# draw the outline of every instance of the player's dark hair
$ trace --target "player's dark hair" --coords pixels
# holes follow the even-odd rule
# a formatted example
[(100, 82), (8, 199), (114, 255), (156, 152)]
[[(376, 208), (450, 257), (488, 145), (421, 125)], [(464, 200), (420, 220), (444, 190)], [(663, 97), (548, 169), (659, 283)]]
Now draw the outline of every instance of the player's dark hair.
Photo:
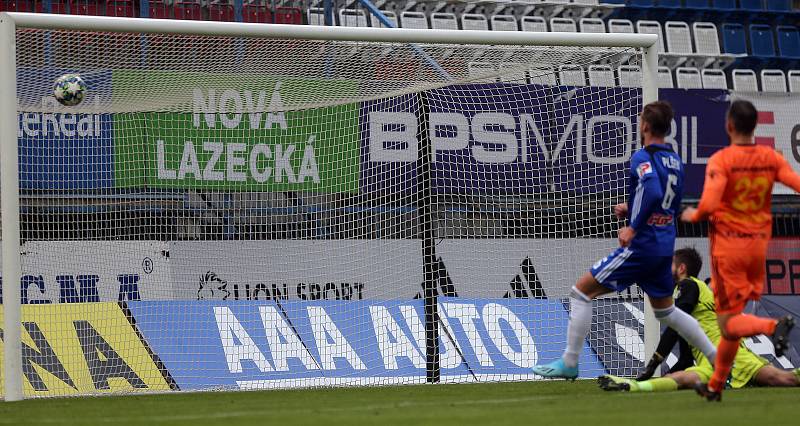
[(728, 119), (732, 124), (736, 132), (742, 135), (752, 135), (757, 125), (758, 114), (757, 110), (751, 102), (744, 100), (737, 100), (732, 102), (727, 114)]
[(674, 251), (674, 260), (676, 265), (682, 264), (686, 266), (687, 274), (692, 277), (698, 277), (699, 274), (702, 267), (703, 261), (699, 252), (693, 247), (685, 247)]
[(650, 127), (650, 133), (657, 138), (663, 138), (669, 133), (674, 115), (673, 109), (669, 103), (662, 101), (655, 101), (644, 106), (641, 116), (643, 121), (647, 123)]

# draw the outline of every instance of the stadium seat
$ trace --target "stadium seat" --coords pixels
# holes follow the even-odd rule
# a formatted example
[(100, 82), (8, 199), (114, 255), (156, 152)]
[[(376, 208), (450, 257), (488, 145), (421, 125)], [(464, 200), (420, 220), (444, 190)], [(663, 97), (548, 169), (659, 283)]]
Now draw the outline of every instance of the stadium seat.
[(705, 9), (709, 7), (709, 0), (685, 0), (685, 8)]
[(736, 0), (711, 0), (711, 8), (718, 10), (733, 10), (737, 8)]
[(788, 11), (792, 10), (791, 0), (766, 0), (766, 9), (773, 11)]
[(758, 85), (756, 75), (754, 71), (750, 69), (735, 69), (732, 73), (733, 90), (745, 92), (758, 92)]
[[(398, 18), (394, 11), (386, 10), (379, 10), (387, 19), (393, 26), (393, 28), (399, 28)], [(386, 27), (377, 17), (373, 16), (371, 17), (373, 26), (381, 28), (385, 28)]]
[[(593, 6), (598, 5), (600, 1), (598, 0), (573, 0), (572, 2), (573, 4), (589, 6)], [(611, 2), (605, 1), (603, 2), (607, 3)]]
[(674, 84), (671, 70), (667, 67), (663, 66), (659, 66), (657, 71), (658, 83), (658, 88), (674, 88)]
[(486, 17), (481, 14), (476, 14), (466, 13), (461, 15), (461, 26), (463, 30), (489, 30), (489, 23)]
[(552, 32), (577, 32), (577, 26), (574, 20), (570, 18), (550, 18), (550, 28)]
[(664, 36), (662, 30), (661, 24), (657, 21), (648, 21), (642, 20), (638, 21), (636, 25), (638, 33), (649, 34), (654, 34), (658, 35), (659, 39), (659, 48), (658, 52), (663, 54), (664, 50), (664, 42), (663, 44)]
[(71, 14), (76, 15), (81, 15), (100, 16), (105, 14), (105, 10), (97, 1), (93, 0), (73, 0), (70, 4), (70, 10)]
[[(762, 0), (739, 0), (739, 8), (743, 10), (759, 11), (763, 11), (763, 5)], [(775, 0), (767, 0), (770, 2)]]
[(655, 6), (656, 2), (655, 0), (628, 0), (628, 5), (642, 7), (651, 7)]
[(363, 9), (340, 9), (338, 14), (339, 18), (339, 25), (349, 27), (370, 27), (370, 20)]
[(684, 55), (693, 53), (692, 41), (689, 26), (686, 22), (676, 21), (669, 21), (665, 23), (665, 27), (667, 46), (667, 52), (675, 54), (680, 54)]
[(546, 21), (543, 17), (539, 16), (524, 16), (521, 21), (521, 27), (522, 31), (537, 32), (548, 32)]
[(657, 6), (661, 7), (670, 8), (678, 8), (682, 7), (681, 0), (658, 0)]
[(589, 33), (605, 33), (606, 29), (605, 24), (603, 20), (599, 18), (583, 18), (579, 20), (580, 32)]
[(565, 65), (560, 67), (558, 75), (560, 85), (565, 86), (586, 86), (586, 76), (583, 67), (576, 65)]
[[(325, 9), (321, 8), (312, 7), (307, 10), (307, 17), (308, 25), (325, 26)], [(277, 22), (277, 20), (282, 16), (276, 11), (276, 19), (276, 23), (284, 23), (282, 22)]]
[(272, 14), (269, 7), (264, 4), (253, 3), (243, 4), (242, 16), (243, 22), (252, 23), (271, 23), (273, 20)]
[(800, 34), (795, 26), (777, 26), (777, 40), (779, 55), (785, 58), (800, 58)]
[[(503, 82), (521, 84), (527, 84), (527, 78), (525, 70), (525, 63), (500, 63), (500, 69), (505, 71), (500, 75), (500, 81)], [(514, 72), (507, 72), (504, 70), (514, 70)]]
[(548, 85), (553, 86), (557, 85), (556, 79), (556, 75), (555, 71), (553, 67), (547, 66), (542, 66), (538, 67), (529, 68), (528, 73), (530, 77), (530, 83), (533, 84)]
[(775, 57), (775, 46), (773, 40), (773, 33), (771, 28), (769, 25), (759, 24), (753, 24), (749, 26), (750, 34), (751, 55), (761, 57)]
[(427, 16), (423, 12), (411, 11), (405, 11), (401, 13), (401, 18), (400, 23), (403, 28), (422, 29), (428, 29), (429, 27)]
[(106, 15), (110, 16), (125, 17), (136, 17), (136, 13), (134, 3), (132, 0), (112, 0), (107, 2), (106, 9)]
[(175, 19), (182, 20), (203, 20), (202, 11), (201, 6), (199, 2), (179, 2), (175, 4)]
[(703, 86), (700, 72), (697, 68), (691, 67), (680, 67), (675, 70), (675, 74), (677, 82), (677, 87), (681, 89), (701, 89)]
[[(275, 16), (274, 14), (275, 23), (282, 24), (292, 24), (299, 25), (303, 24), (303, 15), (301, 9), (297, 7), (284, 6), (280, 6), (275, 8)], [(323, 23), (324, 25), (324, 18)]]
[(641, 69), (639, 66), (631, 65), (621, 65), (618, 70), (619, 86), (624, 87), (641, 87), (642, 81)]
[(588, 71), (589, 85), (595, 87), (616, 87), (614, 72), (611, 66), (607, 65), (590, 65)]
[(706, 55), (720, 55), (720, 46), (717, 28), (713, 23), (707, 22), (695, 22), (692, 26), (693, 28), (694, 38), (696, 49), (696, 53)]
[(608, 23), (609, 33), (635, 33), (633, 24), (630, 20), (624, 19), (611, 19)]
[(518, 31), (518, 24), (516, 18), (512, 15), (493, 15), (490, 20), (491, 24), (491, 29), (495, 31)]
[(736, 23), (724, 23), (722, 26), (722, 45), (724, 53), (733, 54), (747, 54), (747, 47), (745, 31), (743, 25)]
[(32, 0), (0, 0), (0, 11), (17, 12), (32, 12), (33, 8), (32, 7), (34, 3)]
[(792, 70), (788, 72), (789, 92), (796, 93), (800, 92), (800, 70)]
[[(68, 13), (67, 0), (52, 0), (50, 3), (50, 11), (48, 12), (45, 11), (45, 6), (43, 1), (36, 1), (34, 9), (36, 13), (66, 14)], [(4, 11), (3, 6), (7, 1), (0, 0), (0, 11)]]
[(156, 19), (172, 19), (172, 9), (165, 1), (161, 0), (150, 0), (149, 5), (149, 17)]
[(216, 2), (218, 3), (209, 3), (208, 6), (209, 20), (214, 21), (231, 22), (235, 21), (234, 8), (232, 4), (222, 3)]
[(778, 69), (763, 69), (760, 74), (762, 91), (764, 92), (783, 93), (787, 92), (787, 86), (786, 77), (783, 71)]
[(495, 65), (493, 63), (485, 62), (469, 62), (467, 65), (468, 74), (471, 82), (478, 82), (493, 83), (497, 81), (497, 79), (491, 75), (497, 72)]
[(458, 30), (458, 22), (456, 17), (453, 13), (443, 12), (437, 12), (431, 14), (431, 29), (445, 29)]
[(704, 69), (701, 71), (702, 83), (702, 87), (706, 89), (720, 89), (727, 90), (728, 86), (727, 79), (725, 74), (723, 70), (717, 69)]

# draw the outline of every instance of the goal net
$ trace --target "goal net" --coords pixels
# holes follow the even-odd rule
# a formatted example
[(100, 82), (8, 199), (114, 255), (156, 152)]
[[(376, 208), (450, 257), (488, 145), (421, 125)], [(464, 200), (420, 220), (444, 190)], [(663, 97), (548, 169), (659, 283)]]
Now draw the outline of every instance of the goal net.
[[(632, 36), (630, 47), (572, 47), (531, 34), (514, 35), (506, 45), (489, 33), (470, 33), (466, 44), (449, 32), (405, 32), (395, 41), (385, 39), (391, 31), (351, 30), (371, 41), (355, 41), (344, 27), (288, 38), (264, 26), (166, 22), (162, 26), (186, 29), (186, 33), (157, 34), (97, 18), (80, 30), (27, 28), (19, 14), (16, 35), (16, 113), (13, 140), (4, 132), (3, 145), (18, 141), (19, 247), (3, 252), (4, 270), (17, 261), (21, 269), (19, 306), (6, 285), (5, 311), (21, 306), (20, 370), (25, 397), (126, 392), (263, 389), (294, 387), (533, 380), (532, 366), (561, 356), (569, 311), (567, 294), (577, 277), (614, 248), (618, 225), (609, 207), (625, 200), (628, 160), (638, 144), (637, 116), (643, 106), (641, 40)], [(643, 365), (643, 306), (639, 291), (597, 301), (592, 331), (581, 356), (581, 376), (630, 375)], [(66, 73), (78, 73), (89, 86), (80, 105), (65, 108), (52, 97), (53, 80)], [(16, 206), (3, 205), (3, 215), (14, 213)], [(15, 167), (4, 155), (2, 168)]]

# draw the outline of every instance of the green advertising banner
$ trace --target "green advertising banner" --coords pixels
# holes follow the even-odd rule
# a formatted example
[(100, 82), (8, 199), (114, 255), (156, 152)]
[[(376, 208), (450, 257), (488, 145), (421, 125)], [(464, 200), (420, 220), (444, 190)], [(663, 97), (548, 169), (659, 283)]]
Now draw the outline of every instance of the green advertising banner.
[(354, 82), (298, 79), (279, 79), (247, 75), (224, 75), (123, 70), (114, 72), (112, 82), (115, 102), (142, 91), (132, 89), (144, 85), (154, 88), (152, 93), (176, 94), (173, 98), (156, 101), (158, 112), (117, 113), (114, 117), (115, 163), (116, 186), (122, 188), (136, 187), (262, 191), (357, 192), (360, 172), (359, 153), (358, 103), (297, 110), (286, 107), (313, 102), (318, 105), (332, 104), (355, 95), (358, 89)]

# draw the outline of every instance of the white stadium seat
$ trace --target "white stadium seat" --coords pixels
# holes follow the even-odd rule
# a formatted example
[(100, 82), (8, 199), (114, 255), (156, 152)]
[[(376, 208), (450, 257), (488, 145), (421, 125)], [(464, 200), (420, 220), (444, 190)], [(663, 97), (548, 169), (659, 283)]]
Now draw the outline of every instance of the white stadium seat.
[(783, 93), (787, 92), (787, 88), (786, 77), (783, 71), (778, 69), (765, 69), (761, 71), (761, 83), (763, 92)]
[(401, 13), (401, 24), (403, 28), (420, 29), (430, 29), (428, 22), (427, 17), (423, 12), (409, 11), (405, 11)]
[(658, 88), (674, 88), (674, 84), (671, 70), (667, 67), (663, 66), (659, 66), (657, 71), (658, 81)]
[(716, 25), (709, 22), (696, 22), (692, 24), (696, 49), (696, 53), (706, 55), (720, 55), (720, 45), (718, 31)]
[(642, 81), (641, 69), (639, 66), (631, 65), (623, 65), (618, 68), (619, 85), (622, 87), (641, 87)]
[(560, 67), (559, 73), (559, 79), (560, 85), (567, 86), (586, 86), (586, 78), (584, 70), (581, 66), (577, 65), (565, 65)]
[(699, 89), (703, 88), (701, 75), (698, 69), (693, 67), (678, 67), (675, 72), (677, 84), (677, 87), (681, 89)]
[(552, 18), (550, 21), (550, 27), (552, 32), (577, 32), (577, 26), (574, 20), (570, 18)]
[(635, 33), (633, 24), (630, 20), (624, 19), (611, 19), (608, 23), (608, 28), (610, 33)]
[(795, 93), (800, 92), (800, 70), (792, 70), (788, 72), (788, 76), (789, 90), (790, 92)]
[(483, 82), (492, 83), (498, 80), (494, 77), (485, 77), (485, 76), (494, 74), (497, 70), (496, 69), (495, 64), (487, 62), (468, 62), (468, 73), (471, 81), (476, 82)]
[(489, 23), (487, 19), (484, 15), (480, 14), (468, 14), (464, 13), (461, 18), (461, 26), (463, 30), (489, 30)]
[(723, 70), (717, 69), (704, 69), (701, 71), (702, 83), (703, 88), (708, 89), (721, 89), (728, 90), (728, 85), (726, 75)]
[(490, 20), (491, 24), (491, 29), (495, 31), (518, 31), (518, 26), (516, 18), (512, 15), (493, 15)]
[[(392, 11), (386, 10), (379, 10), (387, 19), (391, 23), (392, 23), (394, 28), (399, 28), (398, 19), (396, 13)], [(376, 17), (372, 17), (373, 26), (381, 28), (387, 27)]]
[(735, 69), (732, 73), (733, 90), (747, 92), (758, 92), (758, 85), (756, 75), (754, 71), (750, 69)]
[(364, 10), (360, 9), (341, 9), (339, 12), (339, 21), (341, 26), (354, 27), (365, 27), (369, 26), (369, 18), (366, 14)]
[(307, 12), (307, 20), (309, 25), (325, 26), (325, 13), (323, 8), (309, 8)]
[(458, 22), (455, 15), (453, 13), (441, 12), (431, 13), (431, 29), (445, 29), (458, 30)]
[(531, 68), (527, 71), (530, 77), (530, 83), (533, 84), (548, 85), (553, 86), (557, 85), (556, 74), (553, 67), (547, 66), (543, 66), (539, 67)]
[(607, 65), (591, 65), (588, 69), (589, 85), (596, 87), (616, 87), (614, 72), (611, 66)]
[[(527, 84), (527, 79), (525, 69), (526, 64), (522, 63), (501, 63), (500, 68), (503, 72), (500, 77), (500, 80), (503, 82), (523, 84)], [(509, 72), (506, 70), (514, 70), (514, 72)]]
[(539, 16), (524, 16), (521, 21), (521, 27), (522, 31), (537, 32), (547, 32), (548, 30), (546, 21), (543, 17)]
[(664, 44), (663, 42), (664, 38), (661, 25), (658, 21), (653, 21), (641, 20), (636, 23), (638, 33), (647, 34), (654, 34), (658, 35), (659, 39), (659, 53), (664, 52)]
[(580, 31), (586, 33), (605, 33), (606, 29), (605, 24), (603, 20), (599, 18), (583, 18), (579, 20)]
[(666, 38), (667, 44), (667, 52), (675, 54), (692, 54), (693, 52), (691, 34), (689, 26), (686, 22), (678, 21), (668, 21), (665, 25)]

